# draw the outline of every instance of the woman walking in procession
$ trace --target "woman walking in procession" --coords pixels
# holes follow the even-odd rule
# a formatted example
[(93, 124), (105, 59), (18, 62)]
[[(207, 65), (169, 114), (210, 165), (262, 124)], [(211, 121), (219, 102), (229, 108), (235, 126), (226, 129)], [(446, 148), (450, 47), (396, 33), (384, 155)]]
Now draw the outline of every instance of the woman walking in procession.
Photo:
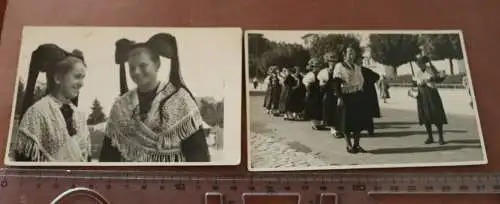
[(287, 72), (284, 82), (284, 85), (286, 94), (285, 99), (286, 97), (285, 108), (285, 115), (284, 119), (287, 120), (293, 120), (296, 118), (293, 114), (296, 108), (296, 101), (294, 101), (294, 96), (297, 85), (298, 84), (296, 80), (293, 76), (294, 72), (295, 74), (295, 69), (293, 68), (287, 68), (286, 72)]
[(270, 83), (271, 78), (272, 74), (272, 67), (269, 67), (267, 72), (267, 76), (265, 77), (264, 82), (266, 89), (263, 106), (266, 111), (266, 114), (270, 114), (271, 113), (271, 109), (269, 104), (270, 104), (271, 99), (272, 87)]
[(281, 90), (279, 106), (279, 114), (276, 116), (280, 116), (284, 115), (284, 119), (288, 119), (286, 113), (287, 115), (287, 106), (288, 98), (291, 88), (290, 84), (290, 80), (288, 80), (288, 85), (287, 83), (287, 79), (289, 79), (291, 77), (289, 72), (288, 69), (289, 68), (282, 68), (281, 70), (279, 79), (280, 79)]
[(442, 82), (444, 78), (430, 62), (429, 58), (426, 56), (419, 56), (416, 61), (420, 70), (416, 72), (413, 80), (418, 90), (418, 94), (416, 98), (419, 123), (421, 125), (425, 125), (426, 130), (428, 137), (424, 144), (430, 144), (434, 142), (432, 130), (432, 125), (435, 125), (438, 131), (439, 137), (439, 144), (444, 146), (445, 142), (443, 136), (443, 125), (447, 123), (447, 119), (440, 95), (436, 87), (436, 83)]
[(306, 92), (304, 84), (302, 83), (303, 77), (300, 71), (300, 67), (295, 67), (290, 70), (293, 81), (294, 86), (292, 88), (289, 99), (290, 103), (290, 107), (289, 110), (292, 114), (292, 118), (295, 120), (303, 120), (302, 112), (303, 113), (305, 101), (305, 96)]
[(320, 62), (318, 58), (313, 58), (309, 60), (308, 65), (309, 71), (304, 77), (303, 82), (306, 88), (306, 108), (305, 112), (307, 118), (311, 120), (312, 124), (312, 130), (323, 130), (324, 128), (322, 113), (322, 99), (323, 95), (321, 93), (319, 82), (317, 76), (321, 68)]
[(381, 118), (380, 108), (377, 95), (377, 92), (375, 88), (375, 84), (379, 81), (380, 75), (372, 70), (366, 67), (362, 67), (362, 73), (364, 80), (363, 89), (364, 97), (364, 101), (367, 113), (370, 117), (366, 127), (365, 128), (368, 132), (368, 136), (375, 136), (374, 125), (374, 118)]
[[(121, 95), (113, 104), (107, 126), (105, 143), (101, 152), (101, 161), (130, 162), (210, 162), (210, 157), (205, 132), (202, 127), (204, 123), (197, 103), (189, 88), (184, 83), (180, 69), (176, 38), (170, 34), (160, 33), (153, 36), (145, 43), (137, 43), (124, 39), (117, 41), (116, 60), (121, 69), (120, 75)], [(161, 82), (158, 78), (158, 72), (161, 67), (160, 57), (170, 58), (170, 74), (167, 82)], [(128, 63), (131, 77), (138, 87), (128, 92), (124, 67), (124, 62)], [(113, 148), (117, 150), (119, 154), (112, 154)]]
[[(21, 119), (17, 136), (17, 140), (13, 149), (14, 155), (16, 161), (50, 162), (90, 162), (91, 144), (85, 114), (77, 109), (79, 90), (83, 87), (83, 83), (86, 73), (86, 65), (82, 53), (79, 51), (68, 52), (53, 44), (45, 44), (40, 46), (33, 52), (30, 63), (28, 80), (22, 108)], [(47, 79), (46, 95), (34, 103), (34, 94), (37, 78), (40, 72), (45, 72)]]
[(337, 102), (338, 99), (336, 95), (334, 87), (334, 83), (333, 72), (336, 64), (340, 60), (338, 60), (333, 52), (329, 52), (324, 55), (324, 60), (328, 63), (328, 67), (321, 70), (318, 75), (318, 78), (320, 82), (321, 92), (323, 93), (322, 100), (323, 110), (322, 108), (323, 123), (330, 128), (330, 132), (332, 136), (339, 138), (343, 137), (342, 133), (339, 130), (337, 124), (338, 119)]
[[(356, 50), (354, 46), (350, 45), (345, 47), (342, 52), (343, 62), (337, 64), (334, 69), (333, 74), (335, 81), (336, 92), (338, 97), (338, 104), (340, 111), (340, 123), (341, 129), (345, 136), (346, 146), (347, 153), (365, 153), (366, 151), (360, 145), (360, 133), (369, 123), (371, 117), (367, 112), (366, 104), (364, 102), (364, 95), (363, 90), (364, 80), (361, 66), (356, 63), (356, 59), (360, 53), (360, 49)], [(350, 141), (352, 137), (353, 142)]]

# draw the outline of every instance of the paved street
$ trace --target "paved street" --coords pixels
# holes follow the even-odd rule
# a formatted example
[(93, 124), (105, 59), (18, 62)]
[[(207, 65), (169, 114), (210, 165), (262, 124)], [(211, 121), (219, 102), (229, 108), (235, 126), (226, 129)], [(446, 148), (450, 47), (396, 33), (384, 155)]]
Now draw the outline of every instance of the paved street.
[(330, 165), (334, 166), (349, 165), (376, 165), (385, 164), (389, 165), (400, 164), (407, 165), (411, 163), (428, 163), (482, 161), (483, 157), (477, 125), (473, 110), (467, 104), (467, 97), (462, 90), (445, 91), (440, 90), (448, 116), (449, 124), (445, 126), (445, 138), (449, 144), (442, 146), (436, 144), (424, 145), (426, 137), (425, 129), (417, 124), (416, 106), (413, 99), (406, 96), (406, 88), (393, 88), (391, 93), (393, 97), (388, 104), (381, 104), (383, 117), (376, 120), (376, 137), (363, 137), (361, 141), (362, 146), (370, 153), (353, 155), (346, 153), (344, 140), (334, 138), (326, 131), (312, 131), (310, 122), (297, 122), (285, 121), (281, 118), (266, 115), (262, 108), (263, 96), (251, 94), (250, 101), (250, 128), (251, 132), (250, 139), (252, 146), (252, 164), (254, 168), (277, 168), (319, 166)]

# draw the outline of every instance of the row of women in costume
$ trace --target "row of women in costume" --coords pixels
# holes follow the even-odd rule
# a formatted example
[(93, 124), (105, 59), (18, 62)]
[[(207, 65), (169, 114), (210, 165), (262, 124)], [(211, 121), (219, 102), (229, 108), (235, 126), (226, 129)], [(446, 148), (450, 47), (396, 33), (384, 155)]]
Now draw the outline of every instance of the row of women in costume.
[[(183, 81), (180, 71), (176, 40), (174, 36), (164, 33), (158, 33), (145, 42), (139, 43), (124, 39), (117, 40), (115, 58), (120, 67), (120, 81), (121, 95), (112, 106), (106, 128), (106, 135), (99, 159), (102, 162), (210, 162), (210, 156), (203, 129), (203, 121), (198, 107), (192, 94)], [(91, 144), (89, 129), (86, 123), (86, 117), (78, 108), (78, 100), (79, 90), (83, 87), (86, 73), (86, 66), (82, 52), (68, 52), (53, 44), (42, 44), (32, 54), (26, 91), (23, 103), (21, 119), (16, 139), (13, 144), (13, 152), (15, 161), (56, 162), (90, 162)], [(46, 72), (47, 82), (46, 96), (37, 101), (33, 101), (33, 93), (39, 72)], [(168, 80), (159, 80), (157, 74), (161, 66), (160, 57), (170, 58), (171, 68)], [(125, 63), (128, 64), (130, 76), (138, 87), (132, 90), (127, 89)]]
[[(330, 129), (331, 134), (339, 138), (344, 138), (346, 143), (346, 151), (350, 153), (360, 153), (367, 152), (360, 146), (360, 136), (362, 131), (368, 131), (369, 135), (374, 135), (374, 118), (381, 117), (375, 85), (381, 77), (371, 69), (360, 66), (357, 59), (359, 55), (352, 46), (347, 46), (340, 55), (340, 59), (336, 59), (334, 53), (327, 53), (324, 57), (328, 64), (326, 68), (321, 67), (319, 59), (313, 58), (308, 62), (308, 71), (301, 81), (301, 74), (287, 75), (288, 69), (279, 72), (273, 66), (266, 80), (268, 84), (264, 105), (268, 112), (273, 110), (276, 116), (285, 112), (285, 119), (289, 118), (288, 113), (298, 113), (303, 111), (305, 118), (312, 121), (312, 129), (317, 130)], [(431, 123), (438, 127), (440, 138), (440, 143), (444, 143), (442, 137), (442, 124), (446, 124), (446, 118), (440, 97), (435, 86), (430, 86), (437, 80), (434, 66), (428, 69), (428, 59), (420, 58), (417, 61), (422, 70), (413, 78), (420, 94), (417, 98), (419, 122), (425, 126), (429, 136), (425, 143), (433, 143)], [(386, 81), (377, 84), (382, 88), (384, 102), (389, 96)], [(293, 104), (301, 104), (296, 106)], [(293, 109), (296, 107), (301, 109)]]

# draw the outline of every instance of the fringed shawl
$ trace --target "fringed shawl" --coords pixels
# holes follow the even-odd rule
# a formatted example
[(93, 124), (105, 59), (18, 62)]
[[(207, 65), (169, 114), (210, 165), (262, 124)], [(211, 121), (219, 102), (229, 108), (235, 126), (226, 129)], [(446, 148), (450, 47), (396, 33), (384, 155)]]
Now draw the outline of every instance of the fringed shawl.
[[(203, 123), (199, 108), (188, 92), (182, 88), (178, 89), (169, 83), (167, 84), (161, 83), (158, 88), (156, 97), (153, 100), (151, 109), (147, 114), (146, 119), (142, 121), (139, 115), (138, 94), (136, 89), (128, 92), (116, 100), (111, 110), (107, 126), (106, 135), (112, 140), (112, 144), (120, 151), (124, 159), (131, 162), (184, 162), (185, 158), (181, 151), (181, 142), (192, 135), (200, 129)], [(160, 102), (167, 99), (163, 106), (160, 107)], [(162, 111), (163, 119), (160, 118)]]
[(70, 104), (74, 112), (73, 115), (74, 127), (77, 133), (72, 136), (69, 135), (64, 118), (59, 108), (63, 105), (50, 95), (41, 99), (27, 110), (20, 123), (14, 150), (16, 152), (30, 158), (34, 161), (43, 162), (86, 162), (91, 151), (91, 146), (88, 127), (86, 123), (85, 115), (77, 109), (74, 105)]
[(344, 94), (348, 94), (360, 91), (362, 91), (364, 82), (364, 80), (361, 67), (358, 65), (354, 65), (354, 67), (350, 69), (351, 68), (345, 67), (348, 65), (344, 63), (338, 63), (335, 67), (333, 73), (333, 78), (337, 79), (341, 81), (341, 85), (342, 93)]

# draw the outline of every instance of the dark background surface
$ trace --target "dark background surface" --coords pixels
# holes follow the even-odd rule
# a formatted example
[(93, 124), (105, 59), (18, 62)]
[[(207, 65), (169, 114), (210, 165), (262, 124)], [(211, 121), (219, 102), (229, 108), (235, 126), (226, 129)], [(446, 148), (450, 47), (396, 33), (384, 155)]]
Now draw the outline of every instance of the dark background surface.
[[(141, 1), (133, 0), (43, 0), (12, 0), (8, 3), (4, 18), (0, 48), (0, 135), (0, 146), (6, 146), (13, 93), (20, 46), (22, 25), (62, 26), (191, 26), (232, 26), (247, 29), (421, 29), (461, 29), (464, 33), (465, 43), (487, 150), (489, 165), (468, 167), (376, 169), (372, 170), (350, 170), (336, 172), (496, 172), (500, 170), (500, 160), (495, 159), (500, 153), (500, 127), (497, 123), (500, 112), (498, 104), (500, 97), (497, 82), (500, 76), (500, 62), (498, 55), (500, 48), (498, 41), (500, 34), (499, 11), (500, 1), (496, 0), (473, 1), (469, 0), (422, 0), (418, 1), (384, 0), (375, 1), (367, 0), (332, 1), (324, 0), (295, 1), (279, 0), (268, 1), (246, 0), (145, 0)], [(498, 196), (404, 196), (385, 198), (383, 203), (473, 203), (498, 203)], [(222, 167), (182, 167), (182, 170), (242, 173), (246, 173), (246, 147), (243, 143), (242, 165), (238, 166)], [(180, 167), (148, 167), (141, 170), (181, 170)], [(246, 115), (243, 114), (242, 141), (246, 141)], [(84, 169), (126, 169), (130, 170), (138, 168), (88, 167)], [(0, 157), (3, 161), (5, 149), (0, 149)], [(0, 9), (5, 5), (5, 0), (0, 0)], [(267, 203), (262, 200), (257, 203)]]

